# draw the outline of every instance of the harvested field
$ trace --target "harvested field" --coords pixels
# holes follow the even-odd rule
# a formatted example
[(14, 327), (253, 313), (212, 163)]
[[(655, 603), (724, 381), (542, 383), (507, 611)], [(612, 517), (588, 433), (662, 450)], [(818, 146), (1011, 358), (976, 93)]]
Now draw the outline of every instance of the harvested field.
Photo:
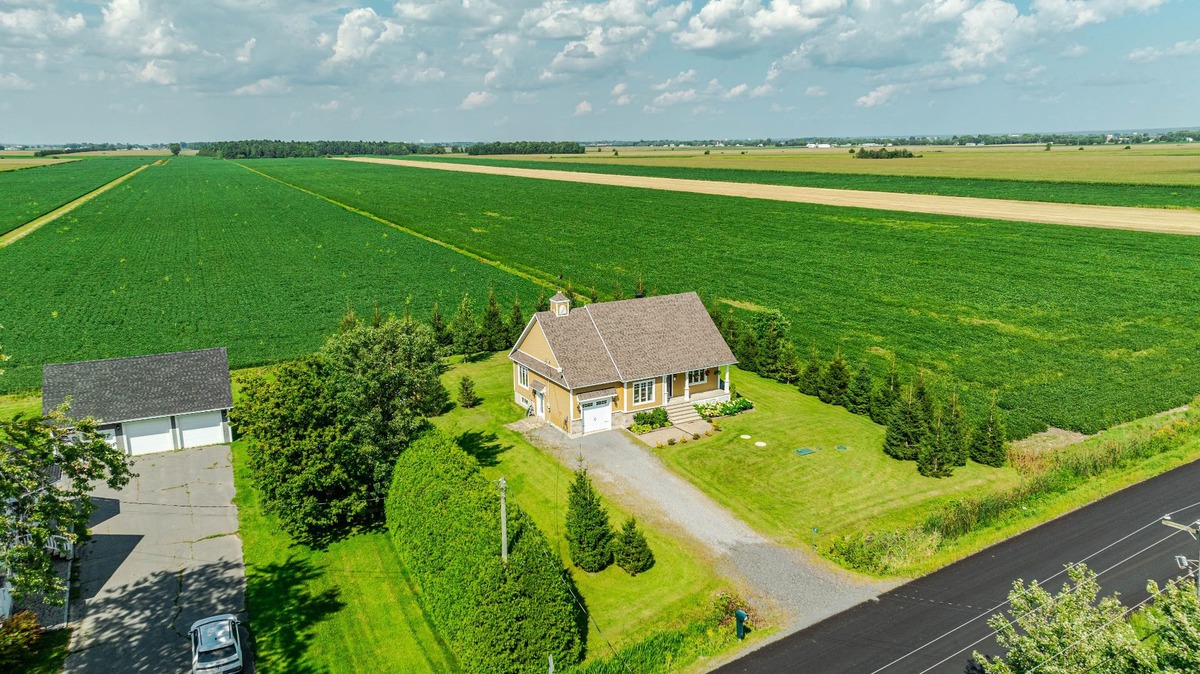
[(1189, 235), (1200, 235), (1200, 212), (1187, 210), (1165, 210), (975, 198), (889, 192), (874, 192), (640, 176), (620, 175), (380, 158), (358, 157), (344, 160), (432, 169), (661, 190), (849, 207), (1015, 221)]
[(0, 172), (17, 170), (67, 162), (72, 160), (64, 159), (42, 158), (27, 157), (12, 158), (0, 158)]

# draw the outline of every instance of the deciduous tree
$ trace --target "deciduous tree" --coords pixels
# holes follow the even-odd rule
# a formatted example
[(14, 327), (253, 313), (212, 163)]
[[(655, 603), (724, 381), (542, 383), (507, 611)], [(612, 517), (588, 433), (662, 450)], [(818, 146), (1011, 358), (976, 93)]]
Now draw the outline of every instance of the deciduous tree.
[(55, 572), (49, 547), (52, 539), (75, 542), (84, 531), (95, 506), (90, 496), (96, 482), (103, 482), (113, 489), (122, 489), (132, 477), (125, 454), (112, 446), (98, 432), (93, 419), (72, 420), (68, 417), (69, 409), (65, 407), (45, 416), (18, 416), (0, 420), (0, 505), (0, 568), (6, 568), (16, 595), (42, 594), (55, 602), (65, 585)]

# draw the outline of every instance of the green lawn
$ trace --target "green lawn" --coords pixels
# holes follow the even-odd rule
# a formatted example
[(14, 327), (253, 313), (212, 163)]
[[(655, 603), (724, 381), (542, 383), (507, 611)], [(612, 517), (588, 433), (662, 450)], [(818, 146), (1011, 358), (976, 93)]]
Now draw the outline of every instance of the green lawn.
[[(483, 402), (470, 410), (458, 407), (434, 421), (438, 426), (466, 441), (462, 443), (478, 457), (488, 478), (506, 477), (511, 500), (529, 513), (564, 559), (569, 562), (563, 530), (567, 489), (573, 473), (551, 456), (529, 444), (522, 435), (504, 428), (504, 424), (520, 419), (524, 414), (512, 401), (511, 364), (502, 352), (480, 362), (455, 364), (443, 380), (453, 393), (461, 376), (470, 375)], [(615, 565), (595, 575), (572, 568), (572, 573), (593, 618), (608, 639), (618, 648), (677, 623), (707, 606), (711, 593), (730, 584), (717, 574), (700, 549), (687, 540), (645, 526), (645, 534), (657, 560), (654, 568), (633, 578)], [(611, 655), (593, 623), (588, 630), (588, 660)], [(629, 514), (611, 499), (604, 500), (615, 526)]]
[[(1018, 483), (1018, 473), (1011, 468), (993, 469), (970, 463), (948, 479), (924, 478), (917, 473), (915, 462), (896, 461), (882, 453), (884, 429), (865, 418), (799, 393), (795, 388), (734, 369), (732, 380), (736, 390), (755, 404), (755, 410), (718, 421), (723, 430), (709, 439), (656, 449), (667, 464), (760, 531), (788, 544), (812, 544), (812, 527), (819, 528), (818, 541), (865, 528), (888, 529), (914, 523), (939, 502), (986, 488), (1002, 488)], [(793, 450), (805, 447), (818, 450), (813, 454), (799, 457)], [(767, 443), (765, 447), (755, 447), (757, 440)], [(849, 448), (838, 452), (838, 444)]]
[(271, 517), (262, 512), (257, 494), (248, 481), (245, 445), (240, 440), (233, 445), (240, 533), (246, 565), (249, 629), (256, 643), (259, 671), (319, 673), (415, 671), (426, 672), (458, 672), (457, 665), (426, 619), (386, 532), (361, 533), (333, 544), (321, 551), (293, 544)]
[(20, 413), (31, 415), (41, 414), (41, 401), (40, 392), (35, 393), (23, 393), (0, 395), (0, 418), (5, 419), (10, 418)]

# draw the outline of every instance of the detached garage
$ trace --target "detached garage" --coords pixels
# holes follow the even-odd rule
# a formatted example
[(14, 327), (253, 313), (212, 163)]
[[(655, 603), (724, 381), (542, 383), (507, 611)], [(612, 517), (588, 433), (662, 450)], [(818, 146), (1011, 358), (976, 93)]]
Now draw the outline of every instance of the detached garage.
[(114, 359), (47, 365), (43, 373), (43, 411), (48, 413), (70, 398), (70, 416), (74, 418), (92, 417), (102, 422), (99, 428), (112, 444), (133, 455), (231, 442), (228, 413), (233, 406), (226, 348), (210, 349)]

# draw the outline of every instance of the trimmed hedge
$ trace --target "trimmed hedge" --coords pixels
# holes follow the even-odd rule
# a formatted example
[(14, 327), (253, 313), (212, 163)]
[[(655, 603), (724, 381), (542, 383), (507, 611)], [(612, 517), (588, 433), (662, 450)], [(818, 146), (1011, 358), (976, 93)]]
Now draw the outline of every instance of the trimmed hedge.
[(450, 645), (464, 671), (482, 674), (545, 671), (548, 655), (553, 655), (556, 666), (565, 667), (581, 661), (585, 638), (584, 623), (561, 562), (529, 516), (511, 502), (508, 508), (509, 559), (507, 567), (500, 560), (499, 501), (495, 487), (479, 473), (477, 462), (445, 435), (434, 431), (412, 444), (398, 459), (386, 508), (388, 527), (401, 560), (417, 581), (422, 604)]

